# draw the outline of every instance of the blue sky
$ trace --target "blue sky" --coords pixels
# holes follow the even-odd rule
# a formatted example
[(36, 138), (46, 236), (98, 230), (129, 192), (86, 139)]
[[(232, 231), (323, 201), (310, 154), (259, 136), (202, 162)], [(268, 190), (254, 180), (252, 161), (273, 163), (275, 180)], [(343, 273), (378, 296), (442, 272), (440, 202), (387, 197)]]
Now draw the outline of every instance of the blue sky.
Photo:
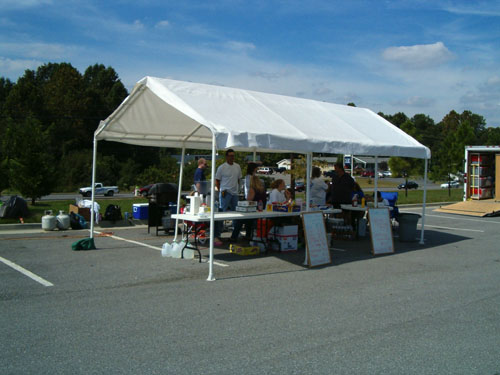
[(15, 81), (28, 69), (35, 69), (46, 62), (69, 62), (83, 73), (88, 66), (98, 63), (113, 67), (130, 91), (134, 83), (146, 75), (230, 86), (345, 104), (352, 101), (358, 106), (390, 114), (401, 111), (410, 116), (419, 113), (427, 114), (438, 122), (452, 109), (457, 111), (470, 110), (485, 117), (489, 126), (500, 126), (500, 1), (354, 0), (246, 0), (176, 1), (166, 0), (0, 0), (0, 75)]

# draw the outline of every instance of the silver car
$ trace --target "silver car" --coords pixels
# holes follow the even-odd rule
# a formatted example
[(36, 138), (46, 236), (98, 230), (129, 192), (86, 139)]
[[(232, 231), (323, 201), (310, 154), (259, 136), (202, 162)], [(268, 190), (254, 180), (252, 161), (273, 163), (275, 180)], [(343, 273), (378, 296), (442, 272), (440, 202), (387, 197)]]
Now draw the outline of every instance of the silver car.
[(441, 189), (446, 189), (450, 187), (451, 188), (459, 188), (460, 186), (459, 182), (457, 181), (450, 181), (452, 182), (447, 182), (440, 185)]

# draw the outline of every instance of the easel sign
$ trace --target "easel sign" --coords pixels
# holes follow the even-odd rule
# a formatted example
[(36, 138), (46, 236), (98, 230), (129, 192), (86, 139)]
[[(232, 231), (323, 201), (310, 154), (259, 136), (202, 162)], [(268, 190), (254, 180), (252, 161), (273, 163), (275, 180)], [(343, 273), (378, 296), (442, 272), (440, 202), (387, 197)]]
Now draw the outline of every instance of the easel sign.
[(331, 263), (332, 261), (327, 240), (326, 229), (323, 214), (322, 212), (306, 212), (301, 214), (302, 219), (306, 244), (307, 258), (307, 263), (309, 267), (313, 267)]
[(391, 253), (394, 253), (394, 246), (392, 234), (392, 228), (390, 220), (390, 213), (388, 208), (369, 208), (368, 213), (372, 246), (372, 253), (375, 255)]

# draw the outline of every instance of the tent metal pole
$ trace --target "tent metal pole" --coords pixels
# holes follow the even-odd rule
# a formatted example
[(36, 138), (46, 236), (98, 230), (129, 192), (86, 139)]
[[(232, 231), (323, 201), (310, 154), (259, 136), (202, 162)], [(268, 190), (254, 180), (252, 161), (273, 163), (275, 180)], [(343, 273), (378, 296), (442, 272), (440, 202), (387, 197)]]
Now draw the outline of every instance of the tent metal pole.
[(306, 211), (310, 211), (311, 210), (310, 205), (310, 199), (311, 201), (310, 192), (311, 177), (312, 165), (312, 153), (307, 153), (306, 164), (306, 193)]
[(351, 155), (351, 177), (355, 176), (354, 175), (354, 155)]
[(95, 194), (95, 188), (96, 170), (96, 166), (97, 144), (97, 140), (95, 135), (94, 134), (93, 145), (93, 152), (92, 173), (92, 183), (91, 187), (92, 191), (91, 200), (91, 209), (90, 214), (91, 212), (90, 225), (90, 238), (94, 238), (94, 230), (95, 214), (94, 210)]
[(214, 249), (215, 227), (215, 222), (214, 218), (215, 212), (215, 181), (216, 169), (215, 171), (216, 163), (216, 141), (215, 134), (212, 134), (212, 149), (211, 178), (211, 182), (210, 213), (210, 227), (209, 250), (209, 273), (207, 281), (214, 281), (215, 279), (213, 272)]
[(377, 197), (378, 191), (378, 156), (375, 156), (375, 164), (374, 175), (375, 179), (374, 186), (374, 207), (377, 208), (378, 206), (378, 195)]
[[(177, 205), (176, 209), (177, 211), (177, 215), (179, 214), (180, 210), (180, 203), (182, 186), (183, 172), (184, 161), (185, 155), (185, 144), (183, 144), (181, 156), (181, 162), (179, 180), (178, 190)], [(176, 218), (175, 227), (174, 243), (177, 239), (178, 231), (178, 224), (179, 220), (180, 219)]]
[(429, 159), (425, 158), (424, 175), (424, 188), (423, 197), (422, 216), (421, 235), (419, 244), (423, 245), (424, 244), (425, 220), (426, 200), (427, 186), (427, 180), (428, 164), (428, 160)]
[(256, 150), (254, 147), (253, 154), (253, 161), (255, 164), (256, 160)]
[[(306, 184), (305, 188), (306, 194), (306, 211), (310, 211), (311, 210), (310, 203), (310, 189), (311, 181), (312, 159), (312, 153), (307, 153), (306, 164)], [(306, 265), (308, 264), (307, 259), (308, 261), (308, 257), (307, 246), (306, 247), (304, 263), (302, 264)]]

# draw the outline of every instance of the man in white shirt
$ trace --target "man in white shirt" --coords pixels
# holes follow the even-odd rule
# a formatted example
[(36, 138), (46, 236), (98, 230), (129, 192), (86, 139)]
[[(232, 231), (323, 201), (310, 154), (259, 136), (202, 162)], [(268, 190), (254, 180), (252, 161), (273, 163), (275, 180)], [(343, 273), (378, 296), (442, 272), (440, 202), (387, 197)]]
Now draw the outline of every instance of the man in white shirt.
[[(215, 184), (219, 193), (219, 205), (221, 211), (235, 211), (239, 198), (239, 182), (242, 177), (240, 165), (234, 162), (235, 157), (235, 153), (233, 149), (228, 149), (226, 152), (226, 162), (219, 166), (216, 172), (215, 179)], [(217, 245), (220, 241), (221, 225), (216, 225), (215, 232), (215, 238)]]

